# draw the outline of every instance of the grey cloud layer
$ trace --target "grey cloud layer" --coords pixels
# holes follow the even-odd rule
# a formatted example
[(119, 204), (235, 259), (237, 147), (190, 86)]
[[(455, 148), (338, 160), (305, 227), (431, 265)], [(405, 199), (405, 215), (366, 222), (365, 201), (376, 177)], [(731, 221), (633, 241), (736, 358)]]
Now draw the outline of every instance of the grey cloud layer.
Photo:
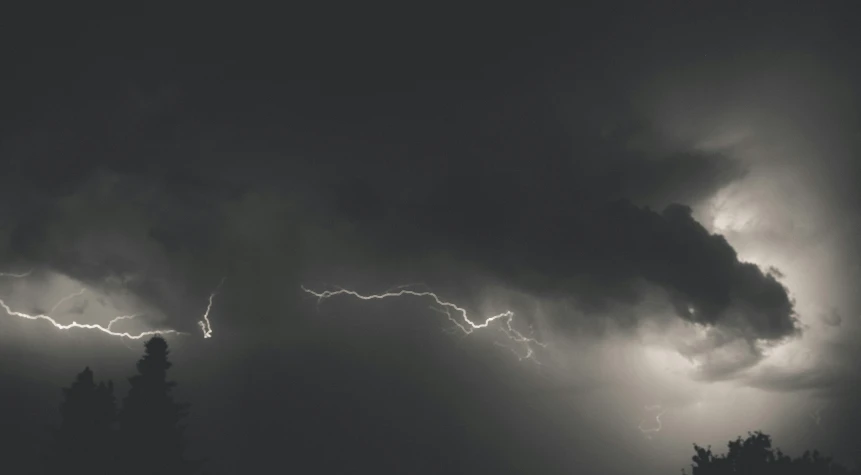
[[(474, 138), (468, 147), (450, 146), (425, 152), (404, 137), (406, 154), (398, 160), (346, 161), (321, 148), (308, 159), (274, 160), (265, 154), (233, 153), (242, 148), (228, 138), (207, 157), (187, 144), (208, 138), (218, 143), (217, 127), (198, 126), (197, 132), (171, 149), (160, 146), (169, 138), (157, 128), (131, 142), (146, 144), (142, 150), (126, 144), (130, 155), (114, 163), (100, 158), (83, 165), (59, 184), (53, 181), (31, 192), (38, 207), (10, 212), (10, 250), (15, 254), (95, 282), (114, 274), (137, 273), (149, 276), (135, 283), (138, 292), (175, 312), (187, 313), (185, 294), (204, 294), (224, 274), (233, 274), (235, 311), (252, 314), (242, 321), (266, 320), (272, 308), (282, 308), (301, 276), (339, 268), (405, 268), (397, 262), (447, 253), (457, 262), (490, 272), (504, 282), (536, 294), (572, 297), (582, 310), (597, 315), (613, 304), (635, 305), (643, 299), (639, 284), (645, 280), (666, 290), (680, 318), (724, 328), (736, 338), (752, 343), (758, 340), (777, 341), (797, 333), (792, 302), (780, 282), (754, 265), (741, 262), (730, 245), (692, 219), (690, 207), (671, 203), (695, 204), (746, 172), (739, 164), (717, 153), (657, 143), (653, 130), (636, 123), (570, 132), (540, 115), (534, 121), (535, 105), (514, 103), (512, 112), (488, 126), (521, 138), (500, 140), (498, 135)], [(346, 143), (358, 157), (375, 152), (379, 144)], [(411, 269), (421, 279), (422, 269)]]
[[(668, 157), (634, 159), (635, 152), (604, 147), (594, 159), (584, 158), (571, 164), (538, 160), (499, 163), (478, 173), (469, 162), (452, 163), (448, 173), (438, 178), (431, 190), (406, 203), (391, 199), (403, 187), (410, 187), (412, 178), (405, 175), (386, 188), (371, 182), (353, 182), (341, 189), (343, 210), (369, 233), (398, 233), (407, 253), (436, 248), (457, 251), (462, 259), (479, 263), (510, 283), (540, 294), (573, 295), (584, 309), (600, 311), (611, 302), (638, 303), (642, 298), (635, 284), (645, 280), (668, 290), (680, 318), (706, 324), (732, 327), (738, 336), (752, 342), (758, 339), (776, 341), (797, 334), (793, 305), (783, 284), (753, 264), (741, 262), (732, 247), (720, 235), (712, 235), (692, 217), (690, 207), (673, 203), (659, 212), (617, 198), (627, 193), (643, 202), (681, 198), (696, 199), (690, 190), (713, 190), (742, 173), (725, 157), (675, 153)], [(664, 199), (654, 200), (658, 190)], [(672, 175), (663, 172), (668, 169), (676, 170)]]

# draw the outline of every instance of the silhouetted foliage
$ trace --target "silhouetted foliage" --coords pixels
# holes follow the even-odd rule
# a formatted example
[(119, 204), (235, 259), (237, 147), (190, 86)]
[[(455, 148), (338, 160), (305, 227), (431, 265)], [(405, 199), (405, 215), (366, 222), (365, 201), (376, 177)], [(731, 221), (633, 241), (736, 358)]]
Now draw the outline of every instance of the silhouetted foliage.
[(61, 423), (54, 435), (54, 439), (45, 456), (47, 473), (64, 473), (112, 474), (117, 472), (113, 456), (115, 452), (114, 439), (114, 425), (116, 421), (117, 412), (112, 382), (95, 384), (93, 372), (87, 367), (80, 373), (70, 387), (63, 389), (64, 398), (60, 405)]
[(821, 456), (818, 451), (807, 451), (800, 457), (793, 459), (772, 446), (771, 437), (761, 432), (750, 433), (745, 440), (740, 437), (728, 443), (728, 453), (719, 455), (712, 454), (711, 447), (705, 448), (694, 444), (695, 454), (692, 458), (692, 475), (721, 475), (725, 474), (770, 475), (851, 475), (860, 473), (857, 469), (851, 470), (833, 462), (832, 458)]
[(124, 401), (119, 418), (119, 439), (125, 474), (131, 475), (144, 474), (174, 475), (198, 473), (200, 463), (185, 460), (182, 419), (188, 414), (188, 405), (176, 403), (170, 393), (177, 383), (167, 380), (167, 371), (172, 365), (168, 360), (168, 344), (163, 338), (154, 337), (145, 344), (145, 354), (137, 363), (138, 374), (129, 379), (131, 387)]
[(184, 456), (183, 428), (180, 422), (187, 414), (189, 405), (176, 403), (170, 394), (176, 383), (167, 380), (167, 371), (172, 365), (168, 360), (168, 346), (165, 340), (155, 336), (145, 344), (145, 354), (137, 363), (138, 374), (129, 378), (131, 387), (124, 401), (122, 409), (118, 411), (112, 382), (96, 384), (92, 371), (87, 367), (77, 377), (70, 387), (62, 389), (64, 397), (60, 406), (61, 424), (54, 432), (54, 439), (42, 450), (43, 460), (36, 468), (37, 473), (86, 473), (92, 475), (112, 474), (133, 475), (185, 475), (199, 473), (201, 463), (186, 460)]

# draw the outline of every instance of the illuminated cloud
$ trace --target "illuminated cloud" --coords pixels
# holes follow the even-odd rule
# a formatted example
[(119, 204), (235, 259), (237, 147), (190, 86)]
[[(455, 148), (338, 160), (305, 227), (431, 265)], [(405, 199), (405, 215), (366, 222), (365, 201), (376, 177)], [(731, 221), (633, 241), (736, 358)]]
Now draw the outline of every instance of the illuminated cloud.
[[(337, 21), (323, 8), (327, 32), (303, 15), (277, 16), (248, 35), (230, 21), (212, 23), (215, 35), (188, 34), (188, 22), (177, 21), (178, 36), (137, 18), (93, 35), (94, 41), (122, 53), (117, 62), (81, 41), (55, 43), (53, 34), (76, 38), (91, 31), (66, 18), (43, 35), (22, 27), (29, 43), (13, 51), (0, 150), (7, 165), (0, 179), (0, 272), (23, 273), (33, 266), (32, 287), (1, 289), (11, 310), (108, 325), (112, 318), (138, 313), (99, 304), (110, 294), (153, 311), (141, 318), (118, 320), (110, 329), (173, 328), (196, 335), (176, 356), (190, 360), (183, 386), (211, 429), (204, 437), (222, 470), (250, 474), (277, 463), (288, 440), (295, 471), (341, 473), (371, 465), (378, 471), (441, 473), (454, 465), (469, 473), (675, 473), (690, 460), (690, 442), (722, 443), (747, 429), (813, 424), (803, 400), (812, 391), (839, 400), (821, 414), (823, 428), (840, 435), (858, 434), (850, 400), (857, 382), (858, 248), (858, 177), (857, 62), (846, 38), (858, 32), (849, 14), (826, 17), (819, 3), (789, 8), (680, 5), (664, 9), (645, 2), (624, 13), (615, 5), (530, 18), (522, 7), (429, 12), (384, 16), (361, 5)], [(328, 298), (319, 311), (300, 285), (318, 291), (340, 285), (366, 295), (419, 281), (472, 316), (494, 316), (513, 308), (517, 330), (549, 344), (541, 366), (520, 364), (483, 335), (506, 339), (497, 329), (466, 335), (428, 307), (430, 295), (370, 303), (346, 296)], [(22, 349), (46, 358), (22, 358), (4, 345), (6, 368), (44, 374), (49, 346)], [(24, 341), (30, 327), (54, 332), (48, 322), (9, 318), (7, 339)], [(243, 429), (262, 420), (290, 420), (278, 436)], [(142, 55), (117, 39), (125, 34), (149, 40)], [(69, 286), (39, 280), (50, 272), (69, 277)], [(88, 292), (50, 311), (59, 300), (85, 286)], [(662, 428), (652, 441), (643, 441), (637, 424), (643, 429)], [(655, 402), (668, 412), (661, 417), (643, 408)], [(215, 299), (210, 294), (225, 274), (228, 282)], [(255, 380), (254, 392), (229, 383)], [(79, 331), (88, 344), (97, 332)]]
[[(595, 196), (585, 198), (571, 191), (554, 197), (553, 191), (534, 189), (525, 194), (514, 176), (490, 171), (487, 176), (470, 176), (472, 181), (446, 188), (447, 193), (426, 197), (426, 204), (379, 212), (407, 219), (412, 230), (398, 228), (399, 222), (384, 222), (386, 231), (407, 234), (414, 249), (432, 249), (440, 242), (451, 243), (458, 256), (476, 263), (504, 283), (539, 296), (568, 299), (583, 312), (614, 318), (624, 313), (608, 310), (621, 304), (636, 307), (649, 296), (639, 283), (645, 281), (665, 292), (678, 318), (714, 327), (721, 338), (738, 343), (730, 356), (703, 359), (704, 375), (718, 379), (755, 364), (761, 357), (757, 342), (778, 343), (799, 333), (793, 302), (786, 289), (777, 279), (754, 264), (743, 262), (723, 237), (711, 233), (693, 218), (690, 207), (672, 204), (659, 212), (625, 201), (606, 201), (595, 190)], [(368, 220), (362, 214), (350, 217), (373, 232), (380, 219)], [(700, 355), (727, 346), (713, 339), (701, 345)], [(577, 327), (557, 314), (557, 327)], [(535, 207), (522, 204), (535, 200)], [(384, 199), (375, 206), (386, 207)]]

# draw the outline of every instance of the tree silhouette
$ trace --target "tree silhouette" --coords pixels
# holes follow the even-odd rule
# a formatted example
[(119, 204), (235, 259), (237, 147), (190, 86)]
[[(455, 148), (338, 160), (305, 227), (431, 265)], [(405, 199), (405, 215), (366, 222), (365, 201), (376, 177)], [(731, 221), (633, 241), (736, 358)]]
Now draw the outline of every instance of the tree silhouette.
[(95, 384), (93, 372), (87, 366), (77, 377), (70, 387), (63, 389), (64, 398), (60, 405), (61, 423), (54, 435), (54, 439), (46, 454), (45, 460), (48, 473), (60, 473), (67, 470), (76, 473), (104, 474), (115, 473), (113, 435), (113, 431), (117, 413), (112, 382)]
[(129, 378), (131, 387), (125, 399), (119, 418), (119, 440), (124, 473), (130, 475), (174, 475), (198, 473), (200, 464), (186, 459), (184, 453), (183, 427), (181, 422), (188, 412), (188, 405), (176, 403), (170, 393), (177, 383), (167, 380), (167, 371), (173, 365), (168, 360), (168, 344), (163, 338), (156, 336), (146, 342), (144, 355), (137, 363), (138, 374)]
[(706, 448), (694, 444), (695, 454), (692, 458), (692, 475), (722, 475), (726, 474), (765, 475), (858, 475), (859, 469), (850, 470), (836, 463), (829, 457), (822, 457), (818, 451), (807, 451), (800, 457), (793, 459), (772, 447), (771, 437), (758, 431), (749, 434), (745, 440), (740, 437), (728, 443), (728, 453), (719, 455), (713, 454), (710, 447)]

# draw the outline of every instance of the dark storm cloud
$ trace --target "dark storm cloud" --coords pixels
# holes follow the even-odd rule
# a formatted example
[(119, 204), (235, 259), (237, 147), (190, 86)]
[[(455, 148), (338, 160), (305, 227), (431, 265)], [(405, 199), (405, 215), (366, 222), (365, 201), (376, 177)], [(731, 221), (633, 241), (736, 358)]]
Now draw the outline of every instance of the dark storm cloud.
[[(351, 218), (372, 227), (382, 225), (387, 231), (408, 237), (400, 244), (410, 246), (409, 252), (446, 245), (445, 250), (458, 250), (463, 259), (478, 263), (512, 284), (540, 294), (573, 295), (586, 309), (601, 310), (615, 300), (635, 304), (642, 298), (635, 286), (643, 279), (667, 289), (681, 318), (711, 325), (732, 325), (745, 339), (779, 340), (796, 333), (793, 305), (783, 285), (754, 265), (740, 261), (731, 246), (720, 235), (713, 235), (692, 218), (689, 206), (671, 205), (659, 212), (626, 201), (611, 200), (616, 191), (593, 183), (618, 183), (630, 177), (631, 183), (641, 183), (640, 189), (672, 189), (674, 182), (659, 173), (648, 174), (666, 165), (659, 160), (653, 168), (645, 159), (636, 166), (618, 167), (615, 179), (604, 181), (609, 174), (579, 175), (568, 169), (540, 171), (541, 161), (524, 161), (508, 170), (496, 168), (481, 173), (455, 170), (410, 204), (395, 205), (368, 186), (343, 188), (346, 211), (354, 211)], [(712, 169), (714, 162), (690, 160), (689, 173), (679, 172), (675, 178), (686, 186), (697, 178), (716, 179), (699, 171)], [(649, 183), (657, 177), (660, 184)]]
[(780, 279), (785, 277), (785, 275), (781, 270), (774, 266), (769, 266), (768, 271), (768, 273), (774, 276), (775, 278)]
[[(454, 252), (457, 259), (477, 266), (507, 284), (538, 295), (570, 298), (594, 320), (609, 317), (631, 321), (630, 312), (620, 311), (619, 305), (636, 305), (646, 297), (639, 283), (645, 281), (666, 290), (679, 318), (723, 328), (726, 344), (709, 339), (704, 347), (688, 355), (705, 359), (700, 378), (727, 379), (762, 360), (758, 339), (775, 343), (798, 333), (793, 303), (782, 283), (753, 264), (742, 262), (724, 238), (711, 234), (691, 216), (690, 207), (673, 203), (697, 204), (723, 186), (745, 176), (746, 169), (720, 152), (696, 150), (692, 145), (663, 143), (650, 127), (634, 120), (601, 127), (581, 124), (579, 129), (565, 130), (534, 105), (509, 101), (505, 114), (492, 116), (499, 135), (472, 139), (469, 151), (451, 152), (421, 161), (423, 173), (391, 167), (370, 170), (334, 184), (336, 210), (389, 252), (406, 257), (433, 251)], [(743, 343), (719, 358), (704, 357), (735, 340)], [(582, 323), (560, 319), (560, 327), (578, 327)]]
[[(12, 74), (5, 75), (1, 151), (7, 162), (0, 189), (0, 257), (11, 266), (53, 268), (100, 289), (127, 288), (164, 312), (170, 324), (191, 331), (208, 294), (224, 275), (229, 277), (215, 305), (214, 338), (176, 356), (196, 359), (180, 382), (199, 387), (191, 412), (201, 414), (198, 443), (226, 470), (244, 474), (286, 462), (307, 473), (375, 468), (400, 473), (459, 471), (503, 473), (648, 472), (621, 465), (655, 460), (654, 451), (636, 461), (636, 420), (608, 424), (608, 413), (577, 404), (584, 416), (568, 417), (571, 391), (558, 406), (532, 395), (509, 396), (486, 375), (493, 368), (503, 381), (521, 380), (477, 344), (452, 345), (435, 320), (402, 318), (416, 309), (410, 301), (386, 315), (383, 307), (328, 301), (316, 332), (296, 324), (313, 313), (313, 298), (297, 307), (298, 283), (356, 284), (375, 291), (406, 280), (459, 289), (463, 275), (475, 270), (530, 294), (572, 298), (597, 321), (643, 299), (643, 280), (669, 295), (679, 319), (713, 325), (704, 341), (679, 348), (683, 355), (700, 360), (704, 380), (731, 379), (762, 358), (761, 341), (774, 342), (795, 333), (793, 305), (775, 272), (741, 262), (730, 245), (695, 221), (689, 209), (747, 172), (726, 153), (661, 140), (660, 124), (644, 120), (625, 105), (653, 72), (671, 76), (698, 95), (710, 95), (687, 66), (693, 60), (730, 57), (764, 43), (767, 50), (811, 43), (810, 28), (797, 28), (819, 11), (791, 12), (783, 3), (726, 14), (723, 4), (660, 8), (650, 3), (635, 10), (578, 6), (571, 14), (548, 14), (538, 21), (522, 9), (461, 8), (456, 12), (375, 11), (363, 4), (348, 12), (321, 7), (322, 23), (300, 11), (256, 19), (248, 26), (233, 16), (222, 22), (169, 15), (176, 32), (146, 19), (105, 21), (98, 15), (80, 23), (60, 14), (51, 34), (13, 33)], [(851, 371), (840, 367), (807, 374), (773, 372), (745, 382), (781, 390), (839, 385)], [(85, 42), (78, 37), (95, 22), (108, 27)], [(733, 68), (709, 68), (718, 80)], [(608, 456), (606, 447), (626, 451), (626, 457)], [(792, 20), (783, 31), (765, 23)], [(781, 103), (796, 108), (795, 97), (781, 97)]]
[[(746, 173), (739, 164), (719, 153), (696, 150), (693, 146), (662, 143), (648, 123), (625, 121), (568, 129), (542, 99), (505, 98), (487, 91), (452, 119), (445, 114), (406, 120), (395, 129), (400, 135), (392, 137), (389, 122), (370, 122), (351, 132), (334, 122), (327, 125), (339, 140), (290, 135), (275, 142), (265, 133), (223, 133), (218, 121), (201, 121), (194, 111), (206, 97), (185, 90), (151, 94), (153, 101), (142, 101), (136, 89), (124, 88), (122, 106), (108, 107), (115, 119), (70, 133), (79, 138), (98, 132), (113, 146), (76, 170), (30, 191), (39, 207), (12, 211), (11, 250), (33, 262), (46, 263), (75, 277), (101, 285), (111, 276), (148, 274), (127, 287), (174, 313), (191, 313), (188, 294), (205, 295), (222, 274), (238, 273), (245, 303), (240, 311), (263, 314), (267, 305), (283, 306), (284, 288), (297, 285), (301, 275), (323, 275), (321, 270), (357, 266), (404, 269), (398, 260), (448, 253), (510, 284), (536, 294), (572, 297), (585, 310), (599, 313), (616, 303), (636, 305), (643, 297), (637, 285), (644, 280), (667, 290), (680, 318), (732, 328), (742, 340), (779, 340), (795, 333), (792, 304), (781, 284), (752, 264), (742, 263), (724, 239), (710, 234), (691, 217), (690, 207), (671, 203), (695, 204)], [(282, 147), (288, 159), (244, 151), (263, 141), (267, 147)], [(344, 153), (366, 158), (380, 152), (378, 159), (344, 159)], [(21, 172), (32, 178), (40, 176), (35, 169)]]
[(602, 126), (602, 122), (585, 124), (572, 123), (571, 138), (576, 147), (571, 150), (571, 172), (564, 177), (568, 186), (587, 191), (589, 195), (629, 199), (639, 204), (660, 208), (672, 203), (694, 205), (711, 196), (722, 187), (745, 176), (747, 171), (741, 163), (732, 159), (722, 150), (701, 150), (695, 144), (669, 141), (663, 138), (653, 122), (631, 119), (637, 114), (625, 108), (616, 111), (617, 115)]

